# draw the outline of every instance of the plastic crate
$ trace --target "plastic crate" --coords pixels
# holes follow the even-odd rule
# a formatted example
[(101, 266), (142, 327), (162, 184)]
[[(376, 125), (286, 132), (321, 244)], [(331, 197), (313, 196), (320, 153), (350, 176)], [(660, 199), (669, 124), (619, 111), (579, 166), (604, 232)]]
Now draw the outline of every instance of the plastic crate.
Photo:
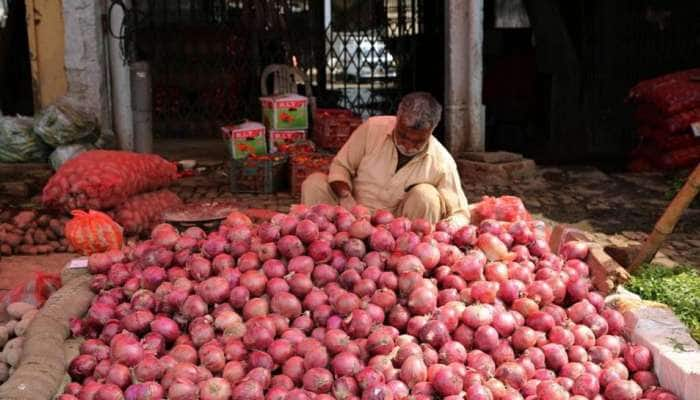
[(276, 153), (271, 155), (251, 157), (239, 160), (231, 160), (229, 169), (230, 185), (230, 189), (232, 193), (247, 193), (268, 194), (277, 192), (282, 190), (286, 181), (286, 166), (288, 159), (287, 154)]
[(314, 116), (313, 133), (313, 138), (315, 142), (320, 148), (337, 151), (342, 147), (357, 127), (363, 123), (361, 117), (353, 115), (349, 110), (339, 109), (321, 109), (316, 112)]
[(319, 172), (328, 173), (330, 165), (334, 156), (332, 154), (318, 153), (313, 153), (309, 154), (299, 154), (293, 157), (291, 161), (291, 192), (293, 195), (297, 195), (301, 193), (301, 186), (304, 180), (310, 175), (315, 172)]

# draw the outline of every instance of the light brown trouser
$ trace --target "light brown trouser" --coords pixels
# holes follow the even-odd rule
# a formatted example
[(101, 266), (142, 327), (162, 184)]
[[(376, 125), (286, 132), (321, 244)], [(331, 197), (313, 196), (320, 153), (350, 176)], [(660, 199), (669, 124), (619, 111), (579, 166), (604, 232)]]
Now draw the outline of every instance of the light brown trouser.
[[(398, 216), (402, 216), (412, 219), (422, 218), (434, 223), (438, 222), (445, 214), (445, 209), (444, 202), (438, 191), (434, 186), (427, 184), (419, 184), (412, 187), (406, 194), (396, 209), (388, 210)], [(327, 175), (322, 173), (314, 173), (303, 182), (301, 190), (302, 194), (301, 199), (302, 204), (309, 205), (323, 204), (338, 205), (339, 201), (329, 184)]]

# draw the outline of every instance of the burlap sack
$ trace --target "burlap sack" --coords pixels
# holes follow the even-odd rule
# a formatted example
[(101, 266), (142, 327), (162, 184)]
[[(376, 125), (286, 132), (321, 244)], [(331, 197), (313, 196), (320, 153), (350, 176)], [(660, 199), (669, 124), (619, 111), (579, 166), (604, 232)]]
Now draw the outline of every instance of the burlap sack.
[(65, 383), (66, 369), (74, 350), (65, 348), (66, 340), (70, 334), (69, 322), (71, 318), (84, 316), (94, 296), (89, 286), (90, 276), (85, 269), (73, 269), (62, 272), (63, 287), (53, 294), (44, 305), (26, 331), (21, 359), (15, 373), (0, 388), (0, 399), (9, 400), (51, 400)]

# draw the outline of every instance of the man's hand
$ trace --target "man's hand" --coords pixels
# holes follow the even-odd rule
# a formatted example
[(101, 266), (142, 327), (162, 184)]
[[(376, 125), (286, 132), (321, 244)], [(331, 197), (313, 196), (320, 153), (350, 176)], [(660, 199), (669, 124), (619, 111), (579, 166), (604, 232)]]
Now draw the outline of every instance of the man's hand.
[(340, 207), (341, 206), (347, 210), (350, 211), (357, 203), (353, 196), (349, 194), (344, 197), (339, 198)]
[(345, 182), (340, 181), (336, 181), (330, 183), (331, 188), (338, 198), (341, 206), (346, 209), (349, 210), (357, 204), (357, 203), (352, 195), (351, 187)]

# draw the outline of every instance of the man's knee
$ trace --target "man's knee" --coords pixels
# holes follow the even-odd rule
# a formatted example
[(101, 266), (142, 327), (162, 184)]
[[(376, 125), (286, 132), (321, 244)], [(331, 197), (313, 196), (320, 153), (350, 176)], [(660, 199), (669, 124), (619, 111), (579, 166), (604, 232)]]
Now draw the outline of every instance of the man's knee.
[(313, 205), (321, 203), (332, 204), (335, 202), (334, 201), (328, 181), (328, 177), (326, 174), (317, 172), (310, 175), (302, 182), (301, 191), (301, 200), (302, 204)]
[(435, 223), (441, 218), (443, 213), (442, 208), (442, 203), (440, 195), (438, 191), (434, 186), (427, 184), (419, 184), (409, 190), (402, 208), (402, 215), (408, 218), (414, 219), (421, 218), (429, 221)]
[(440, 206), (440, 196), (439, 192), (435, 186), (428, 184), (419, 184), (414, 186), (408, 191), (407, 200), (414, 201), (420, 204), (427, 204)]
[(301, 189), (303, 194), (304, 191), (321, 189), (328, 185), (328, 175), (320, 172), (315, 172), (308, 176), (302, 183)]

